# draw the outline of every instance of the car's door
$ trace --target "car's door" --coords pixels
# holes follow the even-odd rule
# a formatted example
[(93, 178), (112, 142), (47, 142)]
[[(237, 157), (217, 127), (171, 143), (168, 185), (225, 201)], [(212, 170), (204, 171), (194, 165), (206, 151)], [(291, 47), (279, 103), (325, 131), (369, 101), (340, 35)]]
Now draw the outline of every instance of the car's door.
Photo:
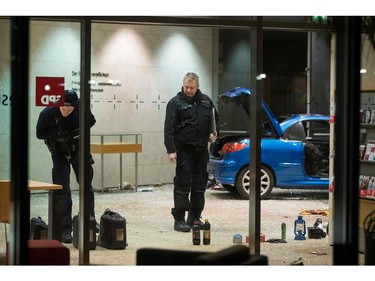
[[(301, 146), (299, 158), (301, 165), (301, 171), (299, 172), (299, 176), (308, 178), (325, 176), (325, 173), (328, 173), (328, 164), (329, 142), (329, 125), (328, 120), (320, 119), (305, 118), (301, 117), (302, 119), (285, 130), (283, 137), (284, 141), (292, 141), (296, 145)], [(295, 143), (296, 141), (300, 144)]]
[(282, 138), (276, 139), (272, 141), (267, 139), (262, 140), (262, 162), (266, 163), (272, 167), (276, 175), (276, 186), (293, 186), (297, 182), (303, 181), (306, 175), (304, 171), (304, 154), (306, 135), (303, 126), (301, 122), (297, 122), (289, 127), (284, 133)]

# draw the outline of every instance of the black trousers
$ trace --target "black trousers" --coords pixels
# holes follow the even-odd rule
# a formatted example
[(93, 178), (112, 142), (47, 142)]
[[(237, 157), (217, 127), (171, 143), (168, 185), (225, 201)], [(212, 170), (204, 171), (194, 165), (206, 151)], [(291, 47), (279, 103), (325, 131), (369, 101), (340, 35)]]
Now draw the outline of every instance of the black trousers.
[[(75, 174), (77, 183), (79, 182), (79, 151), (75, 151), (71, 156), (70, 160), (67, 159), (64, 154), (60, 153), (51, 153), (53, 163), (52, 174), (53, 183), (62, 185), (63, 187), (62, 191), (56, 191), (61, 192), (62, 220), (62, 233), (72, 233), (72, 203), (70, 183), (71, 167), (72, 167)], [(90, 172), (89, 199), (90, 203), (89, 208), (90, 215), (95, 216), (94, 208), (95, 208), (93, 187), (92, 189), (93, 169), (91, 163), (90, 166)]]
[(209, 158), (207, 147), (201, 147), (199, 148), (191, 146), (186, 146), (178, 149), (176, 152), (177, 156), (176, 169), (176, 173), (174, 179), (174, 209), (172, 209), (172, 213), (176, 218), (175, 214), (179, 217), (187, 211), (191, 211), (200, 213), (204, 208), (205, 202), (205, 194), (208, 178), (207, 165)]

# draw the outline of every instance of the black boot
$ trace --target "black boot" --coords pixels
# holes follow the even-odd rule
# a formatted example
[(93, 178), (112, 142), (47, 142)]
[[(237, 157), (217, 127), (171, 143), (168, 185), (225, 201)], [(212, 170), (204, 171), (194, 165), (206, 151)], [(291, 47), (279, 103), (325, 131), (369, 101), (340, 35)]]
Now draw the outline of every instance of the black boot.
[(100, 232), (100, 224), (96, 222), (98, 221), (95, 220), (95, 232), (98, 233)]
[(195, 221), (199, 221), (200, 229), (203, 230), (204, 223), (200, 220), (202, 211), (190, 210), (188, 213), (187, 221), (186, 222), (189, 226), (191, 229)]
[(175, 221), (174, 224), (174, 229), (175, 231), (184, 232), (190, 232), (191, 227), (187, 224), (186, 225), (185, 221)]
[(175, 231), (184, 232), (190, 232), (190, 227), (185, 221), (185, 211), (181, 210), (178, 210), (174, 208), (172, 208), (172, 212), (171, 213), (173, 216), (175, 221), (174, 224), (174, 229)]
[(61, 242), (64, 243), (72, 243), (72, 237), (71, 233), (67, 232), (64, 232), (62, 235)]

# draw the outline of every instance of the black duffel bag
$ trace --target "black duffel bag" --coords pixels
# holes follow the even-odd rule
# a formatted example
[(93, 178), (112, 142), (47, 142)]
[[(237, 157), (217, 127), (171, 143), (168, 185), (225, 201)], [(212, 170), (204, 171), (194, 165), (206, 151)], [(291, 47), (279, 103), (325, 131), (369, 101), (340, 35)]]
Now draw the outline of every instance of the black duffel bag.
[(34, 217), (31, 219), (30, 226), (30, 239), (33, 240), (43, 240), (48, 239), (48, 225), (43, 221), (41, 217)]

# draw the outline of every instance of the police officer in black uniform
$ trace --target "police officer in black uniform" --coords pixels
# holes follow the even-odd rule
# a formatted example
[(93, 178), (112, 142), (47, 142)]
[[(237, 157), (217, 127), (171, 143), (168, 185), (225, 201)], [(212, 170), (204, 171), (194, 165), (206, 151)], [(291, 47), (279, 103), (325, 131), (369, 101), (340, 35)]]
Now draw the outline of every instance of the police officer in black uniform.
[[(52, 173), (53, 184), (59, 184), (63, 186), (61, 197), (62, 197), (62, 236), (61, 241), (64, 243), (72, 243), (72, 202), (70, 184), (70, 178), (71, 166), (73, 169), (78, 183), (79, 181), (79, 100), (76, 92), (72, 90), (65, 90), (63, 101), (58, 101), (55, 106), (49, 106), (42, 110), (37, 121), (36, 132), (37, 138), (44, 140), (51, 154), (53, 164)], [(95, 218), (94, 205), (94, 195), (91, 182), (93, 178), (92, 158), (91, 157), (90, 170), (91, 175), (90, 188), (90, 215)], [(90, 112), (91, 116), (90, 121), (91, 128), (96, 122), (94, 115)], [(95, 231), (99, 232), (99, 226), (97, 223)]]
[[(182, 232), (189, 232), (195, 220), (199, 220), (202, 229), (203, 223), (200, 219), (205, 203), (205, 193), (208, 178), (207, 165), (209, 157), (208, 150), (208, 142), (216, 140), (218, 132), (217, 127), (213, 128), (213, 124), (218, 124), (218, 115), (211, 99), (200, 91), (199, 86), (199, 78), (197, 74), (193, 73), (187, 73), (183, 79), (183, 83), (182, 90), (174, 97), (167, 104), (164, 128), (164, 142), (168, 155), (169, 160), (173, 163), (176, 163), (176, 173), (174, 179), (174, 208), (170, 211), (174, 218), (174, 230)], [(188, 212), (187, 220), (185, 221), (186, 212)], [(211, 119), (214, 114), (215, 122)]]

